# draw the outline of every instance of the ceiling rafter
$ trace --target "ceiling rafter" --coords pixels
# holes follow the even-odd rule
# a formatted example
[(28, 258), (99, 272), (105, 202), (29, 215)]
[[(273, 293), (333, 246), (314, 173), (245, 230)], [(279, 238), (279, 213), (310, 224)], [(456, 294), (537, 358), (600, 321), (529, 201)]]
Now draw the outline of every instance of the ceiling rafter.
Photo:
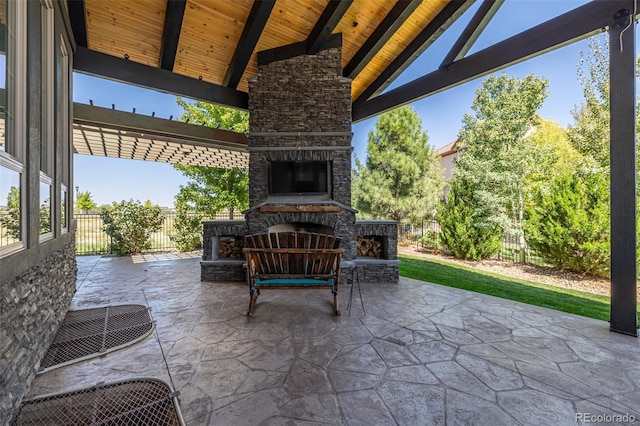
[(336, 27), (346, 12), (353, 2), (353, 0), (330, 0), (308, 37), (306, 41), (307, 50), (307, 54), (316, 54), (322, 50), (326, 42), (328, 41)]
[(230, 107), (244, 110), (248, 110), (248, 94), (240, 91), (178, 74), (160, 68), (156, 68), (128, 60), (115, 57), (78, 46), (77, 50), (73, 58), (75, 71), (165, 92), (190, 98), (223, 105)]
[(264, 1), (255, 1), (252, 7), (235, 50), (233, 56), (221, 85), (233, 88), (237, 87), (243, 75), (268, 19), (275, 4), (275, 0), (266, 0)]
[(354, 106), (358, 103), (363, 103), (383, 90), (400, 74), (423, 52), (454, 22), (476, 1), (474, 0), (451, 0), (442, 10), (424, 29), (381, 73), (362, 93), (354, 102)]
[(389, 12), (378, 26), (356, 53), (344, 68), (343, 75), (349, 78), (355, 78), (369, 62), (392, 37), (398, 29), (423, 1), (420, 0), (399, 0)]
[(483, 2), (450, 50), (442, 62), (440, 67), (446, 67), (451, 63), (464, 57), (465, 56), (501, 6), (505, 0), (483, 0)]
[(72, 29), (76, 44), (79, 46), (86, 47), (88, 46), (86, 18), (84, 0), (68, 0), (68, 4), (69, 16)]
[(167, 70), (172, 71), (175, 62), (186, 4), (186, 0), (167, 0), (167, 4), (161, 45), (160, 58), (160, 68)]
[(600, 32), (609, 25), (613, 16), (619, 9), (632, 6), (632, 0), (624, 1), (595, 1), (582, 6), (452, 63), (448, 68), (437, 70), (412, 81), (363, 103), (354, 104), (352, 116), (354, 121), (360, 121), (396, 107), (415, 101), (444, 90), (558, 48)]

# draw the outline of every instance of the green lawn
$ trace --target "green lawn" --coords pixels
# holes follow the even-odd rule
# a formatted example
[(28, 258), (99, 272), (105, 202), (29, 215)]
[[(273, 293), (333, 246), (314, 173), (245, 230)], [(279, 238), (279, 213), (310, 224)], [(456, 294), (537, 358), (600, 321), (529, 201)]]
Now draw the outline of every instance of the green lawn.
[(601, 320), (608, 321), (610, 310), (610, 298), (578, 291), (555, 287), (538, 283), (506, 277), (444, 262), (400, 255), (400, 272), (401, 276), (490, 295), (506, 299), (566, 312)]

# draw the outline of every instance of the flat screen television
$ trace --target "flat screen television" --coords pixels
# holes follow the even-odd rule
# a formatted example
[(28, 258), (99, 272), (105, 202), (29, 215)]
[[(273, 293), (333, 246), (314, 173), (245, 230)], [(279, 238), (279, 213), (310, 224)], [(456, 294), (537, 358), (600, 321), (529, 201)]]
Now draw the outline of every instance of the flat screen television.
[(272, 161), (269, 165), (269, 195), (303, 195), (328, 194), (330, 186), (330, 165), (329, 161)]

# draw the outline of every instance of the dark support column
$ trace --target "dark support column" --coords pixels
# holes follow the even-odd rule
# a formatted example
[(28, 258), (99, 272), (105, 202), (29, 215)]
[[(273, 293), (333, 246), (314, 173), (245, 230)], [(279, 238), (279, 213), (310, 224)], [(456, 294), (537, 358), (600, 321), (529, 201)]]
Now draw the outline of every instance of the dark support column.
[[(635, 22), (629, 9), (622, 9), (615, 14), (610, 29), (610, 150), (611, 198), (610, 202), (611, 214), (611, 305), (610, 331), (638, 336), (637, 320), (636, 235), (636, 156), (635, 53)], [(619, 42), (622, 34), (622, 46)]]

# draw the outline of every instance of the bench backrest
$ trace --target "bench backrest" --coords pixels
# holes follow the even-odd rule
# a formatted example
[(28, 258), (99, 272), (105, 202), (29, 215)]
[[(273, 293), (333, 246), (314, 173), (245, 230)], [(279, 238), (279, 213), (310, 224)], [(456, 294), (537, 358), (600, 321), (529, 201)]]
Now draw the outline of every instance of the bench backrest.
[(341, 238), (330, 235), (318, 233), (300, 232), (289, 231), (291, 232), (279, 232), (255, 234), (245, 236), (245, 242), (244, 247), (249, 248), (295, 248), (318, 249), (335, 249), (339, 248)]
[(303, 232), (281, 232), (246, 236), (244, 251), (246, 255), (250, 273), (259, 275), (263, 278), (286, 275), (291, 277), (308, 278), (320, 278), (324, 279), (336, 276), (340, 271), (340, 262), (344, 249), (339, 249), (340, 238), (329, 235)]

